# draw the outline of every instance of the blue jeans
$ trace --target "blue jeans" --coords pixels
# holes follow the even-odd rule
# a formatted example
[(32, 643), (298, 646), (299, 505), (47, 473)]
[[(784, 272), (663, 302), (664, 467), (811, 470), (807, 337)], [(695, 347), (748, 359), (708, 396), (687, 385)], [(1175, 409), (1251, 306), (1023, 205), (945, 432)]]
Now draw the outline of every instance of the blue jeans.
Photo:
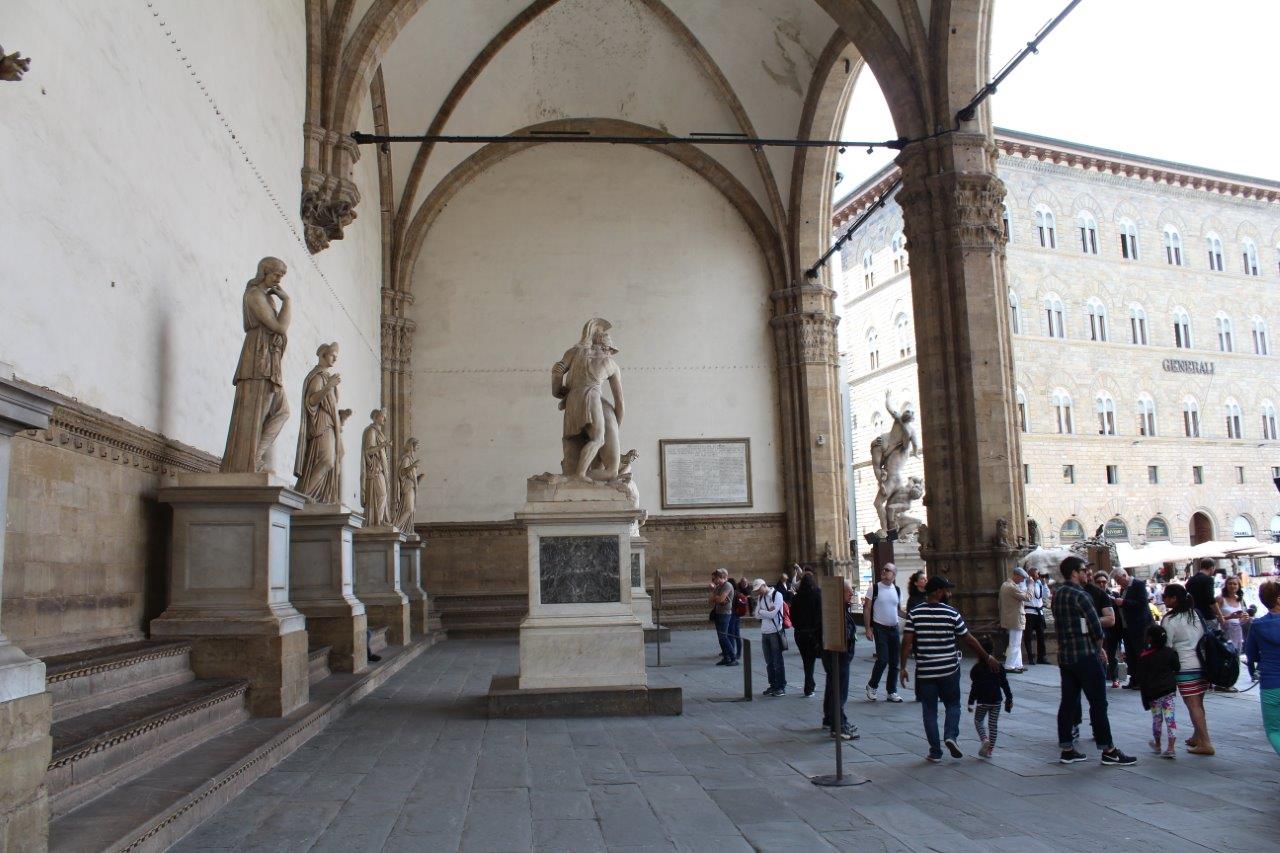
[(741, 617), (735, 613), (730, 616), (728, 632), (733, 650), (733, 659), (736, 660), (741, 657), (742, 643), (740, 632), (740, 623)]
[(778, 632), (772, 633), (762, 633), (762, 644), (769, 684), (772, 690), (784, 690), (786, 686), (785, 670), (781, 638)]
[(953, 740), (958, 738), (961, 709), (960, 673), (958, 669), (955, 673), (945, 677), (917, 679), (915, 691), (922, 708), (924, 728), (930, 749), (929, 755), (936, 758), (943, 756), (939, 737), (937, 715), (939, 699), (945, 707), (944, 730), (944, 738)]
[(884, 626), (873, 622), (872, 626), (876, 652), (876, 659), (867, 685), (873, 689), (877, 689), (881, 678), (887, 667), (888, 675), (886, 687), (888, 693), (893, 694), (897, 692), (900, 648), (900, 636), (898, 626)]
[(732, 662), (738, 658), (731, 637), (730, 632), (732, 615), (717, 613), (715, 617), (715, 622), (717, 637), (721, 651), (722, 659)]
[(1066, 750), (1074, 748), (1073, 729), (1081, 718), (1081, 691), (1089, 703), (1090, 720), (1095, 742), (1102, 751), (1110, 750), (1113, 745), (1107, 710), (1106, 674), (1099, 658), (1094, 655), (1072, 663), (1060, 665), (1061, 698), (1057, 716), (1057, 725), (1060, 748)]
[(848, 695), (849, 687), (850, 665), (852, 658), (851, 653), (840, 653), (829, 651), (823, 651), (821, 655), (823, 669), (826, 674), (823, 703), (823, 728), (832, 728), (832, 695), (835, 685), (835, 675), (832, 670), (832, 660), (835, 659), (840, 682), (839, 707), (841, 728), (847, 726), (849, 722), (844, 710)]

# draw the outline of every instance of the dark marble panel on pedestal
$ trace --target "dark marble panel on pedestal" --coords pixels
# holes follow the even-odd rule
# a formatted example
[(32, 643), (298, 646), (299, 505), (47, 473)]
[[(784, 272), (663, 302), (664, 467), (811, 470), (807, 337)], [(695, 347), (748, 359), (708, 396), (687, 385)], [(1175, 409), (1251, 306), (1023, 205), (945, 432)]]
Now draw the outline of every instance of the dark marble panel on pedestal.
[(630, 566), (631, 578), (631, 584), (632, 588), (639, 588), (642, 584), (641, 578), (640, 555), (638, 552), (634, 551), (631, 554), (631, 562)]
[(619, 542), (617, 536), (544, 536), (539, 538), (539, 569), (541, 581), (540, 598), (542, 604), (580, 604), (621, 602)]

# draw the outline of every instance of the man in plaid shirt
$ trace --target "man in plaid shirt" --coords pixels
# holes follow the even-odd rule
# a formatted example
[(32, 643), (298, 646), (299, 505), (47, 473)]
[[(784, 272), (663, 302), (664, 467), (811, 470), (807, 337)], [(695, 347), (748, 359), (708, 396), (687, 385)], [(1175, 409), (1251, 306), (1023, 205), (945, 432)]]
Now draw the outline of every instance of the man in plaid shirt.
[(1136, 763), (1136, 759), (1123, 753), (1113, 745), (1108, 716), (1105, 671), (1106, 654), (1103, 648), (1104, 631), (1091, 597), (1082, 587), (1088, 576), (1088, 565), (1082, 558), (1071, 556), (1062, 561), (1061, 570), (1065, 583), (1054, 596), (1051, 607), (1057, 632), (1061, 690), (1057, 721), (1062, 763), (1068, 764), (1087, 760), (1087, 756), (1077, 750), (1073, 731), (1081, 718), (1081, 691), (1088, 700), (1091, 724), (1095, 741), (1102, 750), (1101, 763), (1108, 766), (1126, 766)]

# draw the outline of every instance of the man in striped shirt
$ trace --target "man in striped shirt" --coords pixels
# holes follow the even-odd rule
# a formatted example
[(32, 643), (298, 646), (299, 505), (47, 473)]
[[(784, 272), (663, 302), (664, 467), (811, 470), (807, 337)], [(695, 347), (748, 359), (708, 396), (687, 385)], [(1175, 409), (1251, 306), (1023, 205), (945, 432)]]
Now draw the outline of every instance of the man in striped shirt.
[(963, 755), (957, 743), (961, 713), (961, 691), (958, 641), (962, 641), (981, 660), (996, 673), (1002, 668), (1000, 662), (982, 648), (981, 644), (970, 634), (960, 612), (946, 603), (954, 584), (944, 577), (936, 576), (929, 579), (925, 587), (926, 601), (907, 613), (900, 656), (900, 679), (903, 687), (909, 684), (907, 667), (912, 647), (916, 649), (916, 695), (921, 704), (925, 731), (929, 744), (928, 762), (937, 763), (942, 760), (942, 749), (939, 740), (937, 708), (940, 699), (945, 706), (943, 742), (954, 759)]

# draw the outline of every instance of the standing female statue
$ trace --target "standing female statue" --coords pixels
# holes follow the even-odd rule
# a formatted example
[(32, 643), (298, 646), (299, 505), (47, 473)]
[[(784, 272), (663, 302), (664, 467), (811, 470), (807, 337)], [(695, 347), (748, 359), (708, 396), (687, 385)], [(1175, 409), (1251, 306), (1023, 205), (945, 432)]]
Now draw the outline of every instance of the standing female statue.
[(419, 471), (420, 463), (416, 455), (419, 444), (418, 439), (410, 437), (406, 442), (398, 464), (399, 510), (394, 525), (405, 533), (412, 533), (412, 524), (416, 506), (416, 491), (423, 476)]
[(388, 499), (389, 463), (387, 452), (390, 445), (383, 432), (386, 416), (382, 409), (374, 409), (371, 413), (371, 423), (363, 432), (361, 446), (362, 459), (361, 468), (361, 500), (364, 511), (366, 527), (386, 526), (391, 524)]
[(322, 344), (317, 350), (318, 362), (307, 375), (303, 384), (303, 422), (300, 426), (294, 472), (297, 478), (296, 489), (319, 503), (338, 504), (342, 497), (341, 468), (344, 454), (341, 431), (351, 409), (338, 409), (338, 386), (342, 377), (330, 371), (337, 359), (338, 343)]

